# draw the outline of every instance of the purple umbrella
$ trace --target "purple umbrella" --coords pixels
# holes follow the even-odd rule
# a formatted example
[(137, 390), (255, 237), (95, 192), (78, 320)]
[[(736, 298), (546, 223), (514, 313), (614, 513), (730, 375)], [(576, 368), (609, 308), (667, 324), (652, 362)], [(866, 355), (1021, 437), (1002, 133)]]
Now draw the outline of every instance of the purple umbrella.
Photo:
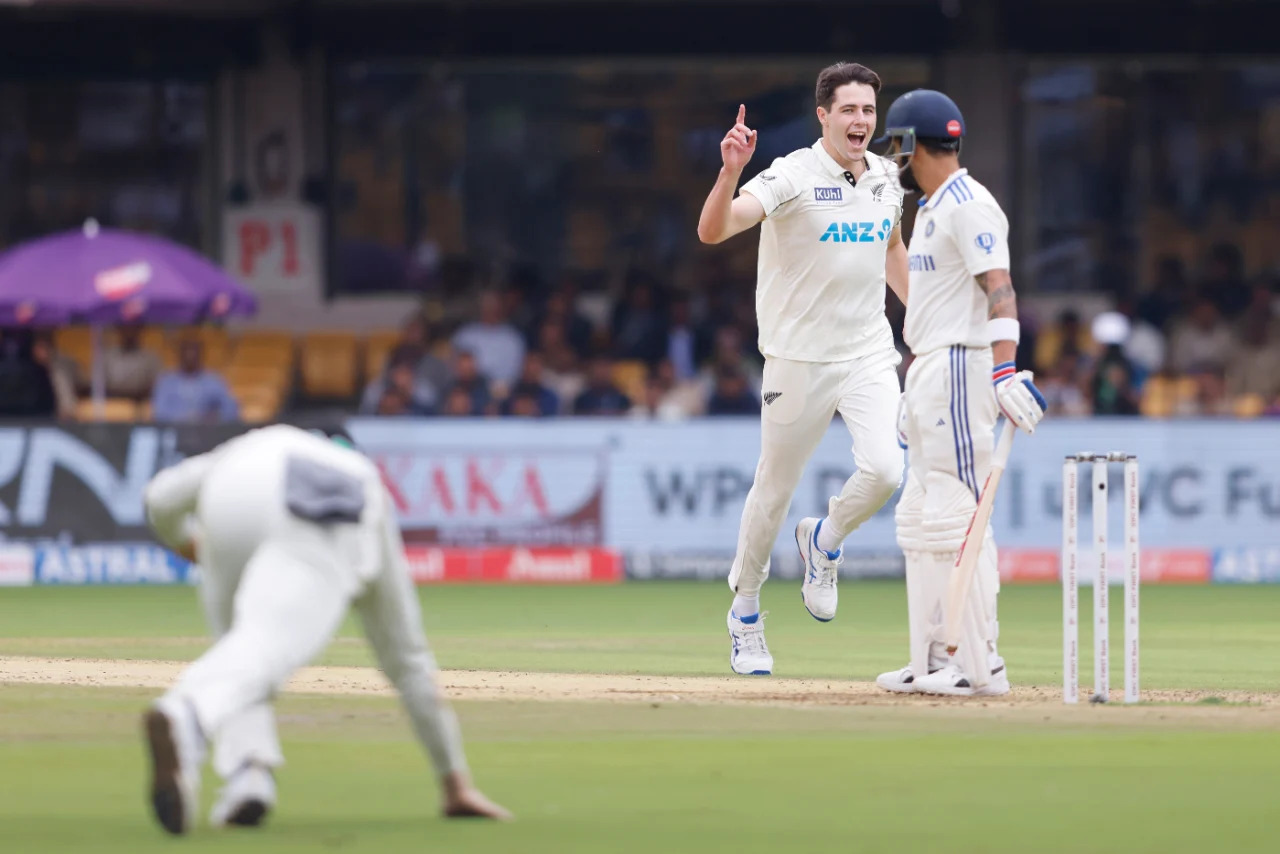
[(163, 323), (190, 323), (256, 313), (257, 299), (218, 266), (189, 249), (157, 237), (133, 232), (101, 229), (96, 221), (90, 219), (81, 230), (61, 233), (32, 241), (0, 254), (0, 328), (19, 326), (49, 327), (77, 323), (91, 323), (94, 352), (93, 399), (100, 404), (104, 397), (100, 353), (101, 345), (100, 326), (126, 322)]
[(82, 230), (62, 233), (26, 243), (0, 255), (0, 327), (61, 325), (69, 323), (109, 324), (122, 322), (187, 323), (255, 313), (256, 299), (218, 266), (189, 249), (157, 237), (137, 233), (102, 229), (91, 219)]

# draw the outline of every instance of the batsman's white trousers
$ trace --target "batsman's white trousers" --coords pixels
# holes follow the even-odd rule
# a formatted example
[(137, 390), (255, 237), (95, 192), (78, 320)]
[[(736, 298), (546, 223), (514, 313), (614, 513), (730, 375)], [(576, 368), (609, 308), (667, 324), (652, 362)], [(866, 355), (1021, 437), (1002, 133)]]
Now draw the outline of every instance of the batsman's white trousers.
[(363, 525), (321, 525), (295, 518), (285, 509), (278, 454), (268, 456), (229, 453), (212, 468), (201, 487), (196, 523), (201, 596), (210, 629), (219, 641), (184, 672), (168, 695), (190, 703), (205, 733), (214, 740), (213, 765), (224, 779), (251, 760), (274, 768), (284, 762), (270, 702), (292, 673), (323, 651), (353, 604), (384, 673), (397, 688), (419, 738), (440, 775), (467, 769), (456, 719), (438, 691), (435, 664), (422, 629), (418, 601), (391, 512), (378, 511), (372, 531)]
[(729, 586), (741, 595), (756, 596), (769, 573), (771, 553), (808, 460), (838, 412), (853, 439), (854, 472), (837, 496), (830, 498), (826, 523), (841, 540), (873, 515), (890, 499), (902, 480), (903, 453), (896, 440), (896, 417), (900, 386), (896, 370), (901, 356), (890, 346), (856, 359), (829, 363), (802, 362), (769, 358), (764, 365), (761, 452), (752, 487), (746, 498), (734, 562), (729, 575)]
[[(991, 381), (992, 357), (990, 349), (953, 346), (925, 353), (914, 360), (907, 374), (902, 428), (907, 438), (909, 465), (906, 484), (896, 512), (898, 540), (906, 558), (908, 606), (912, 668), (918, 675), (942, 665), (947, 660), (943, 648), (943, 603), (951, 571), (990, 467), (998, 409)], [(981, 603), (981, 618), (971, 629), (993, 645), (998, 631), (996, 608), (999, 580), (995, 543), (989, 528), (983, 535), (983, 551), (979, 560), (973, 588)]]

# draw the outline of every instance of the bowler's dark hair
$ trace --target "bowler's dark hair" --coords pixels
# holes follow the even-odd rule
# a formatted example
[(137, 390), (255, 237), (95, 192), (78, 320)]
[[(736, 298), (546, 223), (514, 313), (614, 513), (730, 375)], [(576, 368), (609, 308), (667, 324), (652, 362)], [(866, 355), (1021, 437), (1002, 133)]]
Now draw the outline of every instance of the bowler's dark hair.
[(816, 105), (825, 109), (830, 109), (837, 89), (852, 82), (868, 85), (878, 94), (882, 85), (880, 76), (869, 68), (858, 63), (840, 62), (824, 68), (818, 75), (815, 91)]

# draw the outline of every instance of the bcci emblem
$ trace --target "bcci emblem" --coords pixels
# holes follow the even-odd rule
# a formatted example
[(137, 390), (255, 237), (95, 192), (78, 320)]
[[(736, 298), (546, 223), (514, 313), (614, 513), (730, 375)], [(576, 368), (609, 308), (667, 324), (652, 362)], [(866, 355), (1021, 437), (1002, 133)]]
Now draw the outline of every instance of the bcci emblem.
[(992, 233), (985, 232), (979, 234), (975, 239), (975, 244), (986, 252), (987, 255), (991, 255), (993, 249), (996, 244), (996, 239)]
[(927, 238), (931, 237), (934, 231), (935, 225), (934, 221), (930, 220), (926, 225), (924, 235)]

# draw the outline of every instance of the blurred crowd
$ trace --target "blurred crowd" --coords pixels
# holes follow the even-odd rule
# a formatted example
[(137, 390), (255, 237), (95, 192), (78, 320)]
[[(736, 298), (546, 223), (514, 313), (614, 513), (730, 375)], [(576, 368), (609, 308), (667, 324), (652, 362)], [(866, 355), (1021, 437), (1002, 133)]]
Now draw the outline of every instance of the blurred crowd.
[(1020, 363), (1033, 366), (1054, 415), (1239, 416), (1280, 415), (1280, 325), (1277, 321), (1280, 292), (1280, 275), (1246, 276), (1239, 251), (1229, 243), (1213, 247), (1201, 275), (1193, 275), (1177, 257), (1158, 258), (1149, 280), (1136, 288), (1121, 287), (1112, 310), (1086, 320), (1068, 307), (1037, 331), (1034, 327), (1019, 350)]
[[(452, 300), (433, 299), (407, 323), (382, 375), (367, 386), (359, 410), (365, 414), (466, 415), (474, 416), (623, 415), (669, 419), (758, 413), (762, 360), (757, 350), (752, 282), (722, 282), (715, 290), (672, 292), (649, 275), (633, 271), (614, 299), (582, 291), (570, 278), (543, 293), (527, 284), (486, 291), (473, 299), (463, 290)], [(1251, 416), (1280, 414), (1280, 276), (1246, 277), (1240, 251), (1226, 244), (1213, 248), (1200, 271), (1191, 271), (1176, 257), (1160, 258), (1147, 281), (1117, 286), (1112, 310), (1085, 317), (1075, 307), (1047, 311), (1033, 298), (1023, 299), (1019, 365), (1034, 369), (1054, 415)], [(912, 358), (901, 338), (903, 306), (889, 295), (888, 311), (903, 358), (900, 371), (904, 378)]]
[[(98, 362), (103, 396), (114, 402), (126, 401), (137, 406), (136, 411), (149, 420), (171, 423), (209, 423), (237, 421), (241, 413), (224, 377), (204, 366), (202, 342), (194, 336), (177, 341), (175, 366), (167, 370), (160, 351), (143, 345), (144, 326), (132, 323), (115, 329)], [(57, 350), (51, 330), (0, 330), (0, 417), (16, 417), (73, 419), (92, 415), (89, 397), (93, 390), (93, 376), (78, 361)]]
[[(710, 276), (711, 287), (676, 289), (649, 272), (633, 269), (613, 289), (569, 275), (546, 287), (530, 270), (495, 284), (463, 273), (447, 288), (429, 289), (417, 309), (359, 371), (355, 353), (333, 369), (361, 378), (342, 399), (308, 400), (305, 384), (284, 377), (285, 397), (258, 418), (320, 405), (377, 416), (484, 417), (608, 416), (676, 420), (694, 417), (759, 414), (763, 360), (757, 349), (753, 283), (748, 276)], [(1018, 364), (1034, 369), (1053, 416), (1280, 416), (1280, 276), (1247, 277), (1237, 248), (1220, 244), (1194, 272), (1173, 256), (1158, 259), (1147, 281), (1115, 286), (1111, 306), (1085, 313), (1072, 303), (1037, 301), (1034, 291), (1019, 298), (1023, 329)], [(208, 368), (200, 335), (183, 332), (162, 339), (157, 331), (134, 325), (112, 330), (100, 359), (99, 383), (106, 398), (137, 406), (123, 416), (174, 423), (206, 423), (239, 419), (246, 396), (243, 376), (230, 385), (221, 370), (235, 367), (221, 358)], [(0, 416), (84, 418), (93, 377), (84, 360), (59, 351), (49, 331), (0, 332)], [(903, 356), (900, 372), (904, 379), (912, 358), (901, 340), (903, 306), (889, 294), (888, 315)]]
[(432, 301), (406, 322), (381, 374), (363, 390), (359, 412), (372, 415), (509, 416), (599, 415), (678, 419), (707, 415), (758, 414), (762, 361), (755, 349), (754, 311), (750, 302), (734, 311), (663, 292), (649, 276), (634, 273), (616, 303), (582, 296), (571, 279), (541, 295), (516, 287), (481, 292), (474, 300)]

